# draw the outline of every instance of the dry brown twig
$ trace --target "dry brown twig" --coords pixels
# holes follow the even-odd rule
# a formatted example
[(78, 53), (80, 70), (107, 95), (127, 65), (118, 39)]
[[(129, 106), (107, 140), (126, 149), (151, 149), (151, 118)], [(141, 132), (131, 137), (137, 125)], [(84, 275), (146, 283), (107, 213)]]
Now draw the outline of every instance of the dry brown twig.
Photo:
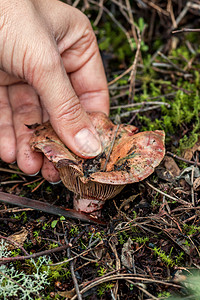
[(0, 234), (0, 239), (4, 239), (5, 240), (10, 244), (14, 246), (15, 246), (21, 250), (27, 255), (29, 255), (27, 251), (17, 242), (8, 238), (9, 237), (5, 237), (1, 235)]
[(195, 161), (193, 161), (187, 160), (183, 158), (176, 155), (175, 154), (168, 151), (167, 152), (166, 154), (169, 155), (178, 160), (185, 162), (185, 163), (197, 166), (200, 166), (200, 163), (199, 163)]
[[(177, 287), (175, 288), (180, 288), (180, 285), (168, 282), (169, 281), (153, 280), (152, 279), (138, 276), (134, 276), (133, 274), (119, 274), (117, 275), (112, 275), (104, 277), (102, 277), (89, 284), (80, 291), (81, 294), (83, 294), (94, 287), (106, 282), (110, 281), (119, 280), (136, 280), (141, 281), (147, 283), (155, 283), (162, 284), (168, 286)], [(77, 298), (76, 294), (75, 296), (71, 298), (71, 300), (75, 300)]]
[[(74, 270), (74, 260), (71, 260), (70, 263), (70, 268), (72, 279), (74, 284), (75, 292), (76, 290), (76, 295), (78, 300), (82, 300), (82, 294), (81, 296), (80, 291), (78, 283)], [(67, 251), (67, 255), (68, 259), (71, 258), (71, 250), (68, 246)], [(69, 242), (65, 239), (67, 243)]]
[(108, 83), (108, 86), (111, 86), (112, 85), (122, 78), (130, 72), (131, 72), (132, 68), (133, 68), (131, 64), (131, 66), (121, 74), (114, 79)]
[(103, 14), (103, 8), (104, 0), (100, 0), (99, 3), (99, 7), (100, 5), (99, 9), (98, 14), (94, 22), (94, 26), (97, 26)]
[(158, 12), (166, 16), (169, 16), (169, 12), (163, 9), (154, 3), (148, 0), (142, 0), (143, 2), (154, 9)]
[(145, 101), (147, 102), (131, 103), (126, 105), (122, 105), (114, 106), (110, 107), (110, 110), (127, 108), (136, 107), (142, 105), (142, 106), (145, 105), (163, 105), (168, 107), (169, 108), (170, 108), (170, 104), (166, 102), (156, 101)]
[(138, 40), (136, 32), (136, 28), (135, 27), (133, 15), (130, 4), (129, 0), (125, 0), (126, 5), (128, 13), (129, 19), (130, 21), (132, 34), (134, 39), (137, 46), (138, 48)]
[[(120, 22), (118, 22), (118, 21), (111, 12), (111, 11), (104, 6), (102, 4), (102, 9), (106, 12), (113, 22), (123, 31), (126, 36), (130, 46), (131, 50), (133, 50), (133, 46), (131, 38), (129, 32), (124, 28)], [(100, 7), (100, 5), (97, 1), (91, 0), (89, 0), (89, 3), (91, 3), (99, 7)]]
[(9, 263), (14, 261), (30, 259), (31, 258), (35, 258), (41, 256), (48, 255), (57, 252), (62, 251), (70, 247), (72, 247), (72, 245), (70, 242), (69, 244), (58, 247), (52, 249), (46, 250), (40, 252), (34, 253), (30, 255), (22, 256), (8, 257), (0, 258), (0, 265)]
[(188, 206), (188, 207), (192, 207), (192, 204), (183, 200), (179, 198), (174, 197), (169, 195), (164, 192), (163, 192), (152, 185), (147, 181), (146, 180), (147, 185), (159, 193), (163, 195), (172, 200), (177, 202)]
[(141, 35), (139, 29), (137, 28), (138, 39), (137, 48), (137, 49), (134, 60), (132, 67), (131, 73), (130, 76), (129, 95), (129, 101), (127, 102), (131, 103), (129, 102), (134, 102), (135, 88), (135, 83), (137, 67), (137, 64), (140, 52), (141, 44)]

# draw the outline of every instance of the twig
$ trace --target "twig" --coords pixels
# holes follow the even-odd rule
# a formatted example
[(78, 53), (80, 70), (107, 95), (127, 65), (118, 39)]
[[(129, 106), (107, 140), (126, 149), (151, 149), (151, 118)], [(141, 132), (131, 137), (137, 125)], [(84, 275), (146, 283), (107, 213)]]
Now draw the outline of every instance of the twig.
[(132, 68), (133, 68), (132, 65), (130, 67), (117, 77), (108, 83), (108, 86), (110, 86), (117, 82), (119, 80), (130, 72), (131, 72)]
[(168, 0), (167, 9), (168, 13), (169, 12), (173, 26), (173, 28), (176, 28), (177, 27), (177, 23), (176, 22), (173, 10), (172, 0)]
[(23, 209), (19, 208), (15, 207), (17, 208), (9, 208), (2, 210), (0, 210), (1, 215), (2, 213), (6, 213), (13, 212), (13, 213), (20, 212), (28, 211), (32, 211), (35, 209), (29, 208), (21, 208)]
[(145, 294), (150, 297), (151, 300), (153, 299), (154, 300), (159, 300), (160, 298), (155, 297), (144, 288), (141, 286), (141, 284), (136, 283), (131, 280), (126, 280), (126, 281), (135, 286), (139, 289)]
[(44, 180), (40, 180), (42, 181), (31, 191), (32, 193), (36, 191), (45, 181), (47, 179), (42, 179)]
[(154, 105), (156, 106), (151, 106), (147, 108), (141, 108), (139, 109), (126, 112), (120, 114), (120, 117), (128, 117), (130, 114), (135, 113), (145, 112), (148, 111), (160, 108), (160, 105)]
[(114, 16), (111, 12), (112, 11), (108, 10), (105, 6), (102, 6), (97, 2), (93, 0), (89, 0), (89, 2), (95, 5), (103, 8), (103, 9), (109, 16), (116, 25), (123, 31), (126, 36), (130, 46), (131, 50), (133, 50), (133, 46), (131, 38), (129, 33)]
[(0, 185), (15, 184), (18, 183), (22, 183), (25, 181), (23, 180), (11, 180), (9, 181), (4, 181), (0, 182)]
[[(153, 280), (148, 278), (136, 276), (129, 274), (120, 274), (118, 275), (106, 276), (106, 277), (98, 279), (88, 285), (81, 290), (80, 293), (83, 294), (94, 287), (100, 284), (104, 283), (108, 281), (119, 280), (138, 280), (142, 281), (146, 283), (155, 283), (162, 284), (175, 287), (180, 289), (180, 285), (172, 283), (165, 281), (157, 280)], [(76, 295), (72, 297), (71, 300), (75, 300), (77, 298)]]
[[(131, 24), (131, 22), (129, 18), (128, 19), (128, 15), (126, 15), (125, 16), (124, 11), (128, 11), (127, 7), (124, 5), (123, 4), (121, 0), (119, 2), (115, 0), (112, 0), (113, 4), (114, 2), (118, 7), (119, 5), (120, 10), (125, 17), (127, 21)], [(132, 8), (131, 11), (132, 12), (134, 12)]]
[[(183, 9), (179, 15), (176, 19), (175, 21), (177, 26), (178, 26), (181, 21), (187, 13), (189, 8), (188, 6), (188, 2), (185, 7)], [(171, 30), (175, 28), (173, 27), (172, 25)]]
[(112, 142), (107, 156), (106, 159), (105, 163), (102, 169), (103, 172), (105, 172), (107, 166), (108, 160), (109, 162), (110, 157), (114, 144), (116, 137), (120, 124), (118, 124), (114, 134)]
[[(183, 9), (179, 15), (176, 19), (175, 22), (177, 27), (181, 21), (187, 13), (189, 9), (190, 8), (199, 10), (200, 9), (200, 5), (196, 4), (192, 2), (187, 2), (185, 7)], [(186, 31), (184, 32), (189, 32), (189, 30), (194, 31), (192, 32), (197, 31), (199, 30), (193, 29), (184, 28), (180, 30), (173, 30), (172, 33), (180, 33)], [(173, 25), (170, 30), (170, 31), (175, 28), (174, 27)]]
[(12, 170), (4, 168), (0, 168), (1, 173), (2, 172), (5, 172), (14, 174), (23, 175), (23, 176), (28, 175), (20, 171)]
[(104, 0), (100, 0), (99, 3), (100, 6), (98, 14), (94, 22), (94, 26), (97, 26), (102, 16), (103, 12), (103, 6)]
[(39, 252), (31, 254), (31, 255), (22, 256), (8, 257), (0, 258), (0, 265), (8, 263), (15, 261), (22, 260), (30, 259), (31, 258), (35, 258), (37, 257), (46, 255), (51, 254), (53, 253), (62, 251), (70, 247), (72, 247), (72, 244), (70, 243), (66, 245), (65, 245), (55, 248)]
[(160, 7), (154, 3), (148, 0), (143, 0), (143, 2), (147, 4), (147, 5), (151, 7), (160, 13), (166, 16), (169, 16), (169, 13), (168, 12), (164, 10)]
[[(108, 241), (110, 247), (115, 256), (116, 260), (116, 272), (117, 270), (119, 274), (119, 270), (121, 269), (121, 263), (119, 258), (118, 255), (115, 244), (116, 243), (112, 242), (112, 238), (110, 238), (110, 241)], [(115, 298), (117, 297), (118, 287), (119, 284), (118, 281), (117, 281), (113, 290), (113, 293)]]
[(41, 180), (43, 178), (41, 177), (38, 178), (30, 182), (27, 182), (23, 184), (23, 186), (27, 186), (27, 185), (35, 183)]
[(141, 43), (141, 37), (139, 29), (137, 28), (138, 39), (137, 48), (137, 49), (134, 60), (132, 67), (132, 70), (130, 75), (130, 79), (129, 94), (129, 102), (133, 102), (135, 93), (135, 82), (137, 66), (138, 58), (140, 53)]
[[(145, 101), (147, 102), (131, 103), (126, 105), (112, 106), (111, 105), (110, 110), (118, 109), (129, 108), (138, 106), (143, 105), (163, 105), (168, 107), (169, 108), (170, 108), (170, 104), (165, 102), (153, 101)], [(161, 96), (159, 97), (165, 97), (165, 95)]]
[(198, 207), (179, 207), (172, 210), (171, 213), (177, 212), (178, 211), (182, 211), (187, 210), (185, 211), (190, 210), (200, 210), (200, 206), (196, 206)]
[(200, 29), (195, 29), (187, 28), (183, 28), (179, 30), (175, 30), (171, 32), (174, 34), (185, 32), (200, 32)]
[(166, 56), (162, 53), (163, 52), (158, 51), (158, 55), (159, 55), (169, 63), (177, 70), (180, 72), (185, 73), (184, 70), (183, 70), (180, 68), (175, 64)]
[(186, 205), (190, 207), (192, 207), (192, 204), (185, 201), (179, 198), (176, 198), (167, 194), (164, 192), (163, 192), (152, 185), (147, 181), (147, 183), (146, 181), (147, 185), (159, 193), (167, 197), (172, 200), (182, 204)]
[(27, 251), (18, 243), (16, 241), (12, 240), (7, 237), (5, 237), (1, 235), (0, 234), (0, 239), (4, 239), (5, 240), (10, 244), (15, 245), (13, 246), (18, 246), (16, 247), (20, 249), (27, 255), (29, 255)]
[(138, 48), (138, 39), (136, 33), (135, 27), (134, 20), (130, 4), (129, 0), (125, 0), (126, 5), (128, 13), (131, 26), (131, 29), (133, 37)]
[[(69, 259), (65, 260), (64, 261), (52, 264), (49, 265), (54, 266), (55, 266), (64, 264), (69, 262), (77, 258), (82, 257), (87, 254), (88, 254), (88, 252), (92, 251), (100, 244), (97, 244), (94, 248), (88, 249), (79, 254), (78, 254), (75, 256)], [(95, 261), (96, 263), (96, 260)]]
[(200, 166), (200, 163), (199, 163), (195, 161), (193, 161), (187, 160), (172, 153), (168, 151), (167, 152), (166, 154), (172, 156), (174, 158), (184, 162), (188, 164), (191, 164), (196, 166)]
[[(82, 296), (81, 296), (78, 283), (74, 270), (74, 260), (73, 260), (71, 261), (70, 262), (70, 269), (72, 278), (74, 285), (74, 286), (78, 300), (82, 300)], [(67, 250), (67, 255), (68, 259), (71, 258), (71, 252), (69, 247)]]
[(193, 164), (192, 168), (191, 177), (191, 185), (192, 183), (191, 187), (191, 191), (192, 205), (195, 206), (194, 193), (194, 189), (193, 185), (194, 181), (194, 170), (195, 168)]
[[(124, 0), (119, 0), (119, 2), (114, 0), (112, 0), (112, 2), (119, 6), (120, 11), (125, 18), (128, 22), (130, 25), (131, 23), (130, 19), (127, 13), (127, 7), (124, 5), (123, 5), (122, 1)], [(133, 10), (130, 11), (133, 12)]]

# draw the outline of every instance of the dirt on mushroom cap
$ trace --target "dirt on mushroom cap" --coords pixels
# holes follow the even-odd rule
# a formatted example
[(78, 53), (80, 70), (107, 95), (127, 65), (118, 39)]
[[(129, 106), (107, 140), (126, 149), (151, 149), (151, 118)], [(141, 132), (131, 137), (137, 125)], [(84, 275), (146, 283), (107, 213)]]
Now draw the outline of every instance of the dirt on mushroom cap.
[(38, 126), (30, 142), (32, 149), (36, 149), (43, 152), (49, 160), (53, 162), (58, 169), (65, 167), (66, 165), (73, 169), (76, 175), (80, 177), (80, 180), (84, 183), (91, 181), (100, 183), (118, 185), (124, 185), (130, 183), (137, 182), (144, 179), (153, 173), (155, 167), (159, 165), (165, 154), (164, 141), (165, 136), (164, 131), (151, 131), (136, 133), (137, 129), (135, 126), (121, 124), (118, 128), (110, 157), (109, 157), (105, 171), (102, 171), (107, 158), (108, 154), (117, 126), (113, 124), (105, 114), (99, 112), (88, 114), (98, 133), (103, 147), (103, 152), (97, 157), (93, 159), (87, 160), (81, 158), (72, 153), (60, 140), (48, 122), (42, 125)]
[[(103, 201), (115, 197), (127, 184), (137, 182), (144, 179), (153, 173), (155, 167), (160, 163), (163, 158), (165, 153), (164, 142), (164, 131), (154, 131), (136, 133), (138, 129), (134, 126), (128, 125), (114, 125), (105, 114), (99, 112), (88, 114), (100, 138), (103, 150), (101, 154), (94, 158), (90, 159), (84, 159), (77, 156), (68, 149), (62, 142), (54, 131), (49, 122), (48, 122), (37, 127), (30, 141), (30, 144), (33, 150), (42, 151), (47, 158), (54, 163), (60, 174), (60, 176), (65, 186), (76, 194), (79, 195), (80, 199), (85, 199), (93, 201)], [(88, 213), (88, 206), (83, 210)]]

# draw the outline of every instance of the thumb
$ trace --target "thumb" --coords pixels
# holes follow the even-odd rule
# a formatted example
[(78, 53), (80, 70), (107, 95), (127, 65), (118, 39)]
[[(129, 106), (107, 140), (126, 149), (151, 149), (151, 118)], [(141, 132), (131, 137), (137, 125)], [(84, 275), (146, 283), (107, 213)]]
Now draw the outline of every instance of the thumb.
[(37, 91), (40, 97), (42, 103), (49, 115), (50, 121), (52, 126), (65, 145), (70, 148), (73, 152), (79, 156), (88, 158), (98, 155), (101, 151), (101, 144), (98, 136), (93, 126), (86, 113), (82, 107), (68, 77), (62, 64), (60, 56), (56, 53), (53, 58), (51, 57), (49, 61), (46, 60), (42, 67), (40, 64), (40, 72), (37, 73), (38, 75), (33, 82), (33, 86)]

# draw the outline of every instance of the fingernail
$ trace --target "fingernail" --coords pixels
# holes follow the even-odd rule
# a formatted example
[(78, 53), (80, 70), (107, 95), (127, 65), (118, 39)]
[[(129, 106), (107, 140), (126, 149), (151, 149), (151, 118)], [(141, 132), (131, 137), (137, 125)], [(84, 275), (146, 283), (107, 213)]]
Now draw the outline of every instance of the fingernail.
[(62, 182), (61, 181), (60, 179), (59, 181), (55, 182), (47, 181), (52, 185), (56, 185)]
[(41, 171), (39, 171), (34, 174), (29, 174), (30, 177), (35, 177), (33, 176), (39, 175), (37, 174)]
[(92, 132), (85, 128), (82, 128), (75, 136), (75, 143), (77, 147), (79, 152), (83, 155), (89, 156), (93, 157), (101, 153), (101, 144), (99, 139), (94, 136)]

